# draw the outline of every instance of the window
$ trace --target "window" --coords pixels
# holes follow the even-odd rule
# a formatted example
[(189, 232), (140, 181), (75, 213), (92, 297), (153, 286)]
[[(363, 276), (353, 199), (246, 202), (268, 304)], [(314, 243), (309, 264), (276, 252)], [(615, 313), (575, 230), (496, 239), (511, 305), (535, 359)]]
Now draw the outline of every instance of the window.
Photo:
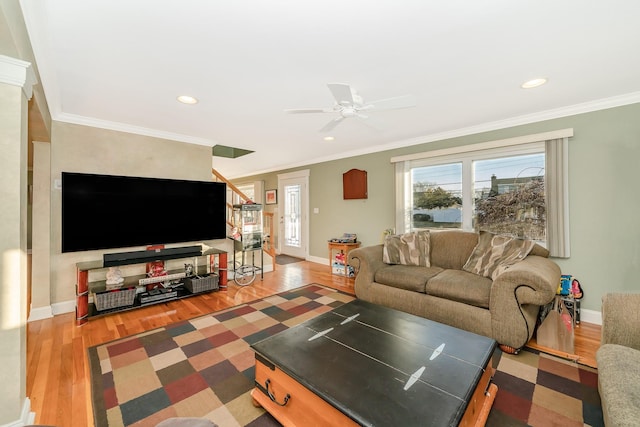
[(418, 229), (432, 227), (451, 228), (460, 228), (462, 224), (462, 162), (440, 165), (415, 167), (411, 169), (412, 209), (412, 219), (410, 229)]
[(559, 131), (561, 138), (545, 139), (551, 135), (545, 134), (436, 151), (391, 159), (396, 165), (397, 212), (396, 229), (400, 232), (429, 228), (460, 228), (466, 230), (483, 230), (535, 240), (550, 249), (551, 255), (569, 257), (566, 158), (567, 151), (566, 144), (568, 136), (572, 136), (572, 130)]
[(541, 153), (526, 155), (473, 161), (473, 172), (474, 191), (473, 198), (474, 206), (472, 218), (474, 229), (493, 232), (499, 234), (506, 234), (539, 241), (546, 244), (546, 205), (544, 185), (545, 155)]
[(254, 201), (256, 201), (255, 196), (255, 184), (253, 183), (249, 183), (251, 184), (246, 184), (238, 185), (236, 188), (249, 198), (249, 200)]
[[(264, 181), (253, 181), (255, 182), (237, 184), (236, 188), (249, 198), (252, 201), (256, 203), (263, 203), (263, 195)], [(233, 200), (232, 204), (242, 203), (245, 201), (238, 198)]]
[(502, 148), (473, 152), (463, 155), (444, 156), (412, 163), (410, 169), (412, 196), (412, 219), (409, 230), (429, 227), (444, 228), (458, 228), (488, 231), (533, 239), (545, 242), (544, 147), (544, 143), (537, 143), (511, 149)]

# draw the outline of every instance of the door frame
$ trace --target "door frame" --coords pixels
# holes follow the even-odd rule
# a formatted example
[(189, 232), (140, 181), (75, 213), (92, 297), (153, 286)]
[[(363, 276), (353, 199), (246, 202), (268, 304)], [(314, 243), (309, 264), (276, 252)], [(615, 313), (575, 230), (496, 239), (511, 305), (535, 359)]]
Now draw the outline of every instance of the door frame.
[(284, 211), (283, 200), (284, 194), (283, 181), (288, 180), (297, 180), (302, 182), (303, 186), (302, 190), (301, 211), (301, 229), (304, 258), (308, 260), (309, 254), (309, 183), (310, 169), (296, 171), (277, 175), (278, 179), (278, 237), (277, 252), (282, 253), (282, 245), (284, 233), (283, 227), (283, 223), (281, 219)]

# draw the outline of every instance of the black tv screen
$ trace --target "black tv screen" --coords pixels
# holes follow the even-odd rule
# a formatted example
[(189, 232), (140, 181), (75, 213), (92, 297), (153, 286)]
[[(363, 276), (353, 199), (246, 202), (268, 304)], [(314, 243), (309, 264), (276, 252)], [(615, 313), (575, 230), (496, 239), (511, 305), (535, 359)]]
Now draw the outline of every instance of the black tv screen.
[(62, 252), (70, 252), (210, 240), (226, 238), (226, 184), (221, 182), (197, 181), (62, 172)]

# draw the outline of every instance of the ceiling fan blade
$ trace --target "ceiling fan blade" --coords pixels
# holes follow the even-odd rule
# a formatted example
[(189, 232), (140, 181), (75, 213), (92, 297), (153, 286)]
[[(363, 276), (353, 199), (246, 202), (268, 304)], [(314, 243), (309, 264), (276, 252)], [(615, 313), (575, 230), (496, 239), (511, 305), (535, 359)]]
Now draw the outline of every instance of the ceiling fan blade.
[(292, 114), (316, 113), (330, 113), (336, 111), (332, 108), (308, 108), (304, 109), (285, 109), (284, 112)]
[(383, 110), (396, 109), (407, 108), (416, 106), (416, 98), (412, 95), (401, 96), (373, 101), (367, 103), (367, 107), (371, 105), (376, 110)]
[(334, 83), (327, 84), (329, 89), (332, 93), (337, 103), (341, 105), (350, 105), (354, 104), (353, 94), (351, 88), (348, 84)]
[(328, 132), (334, 129), (338, 124), (344, 120), (344, 117), (341, 116), (335, 119), (334, 119), (327, 123), (324, 127), (320, 129), (320, 132)]
[(361, 123), (362, 123), (371, 129), (376, 131), (378, 132), (382, 132), (385, 127), (381, 121), (377, 117), (357, 115), (354, 117)]

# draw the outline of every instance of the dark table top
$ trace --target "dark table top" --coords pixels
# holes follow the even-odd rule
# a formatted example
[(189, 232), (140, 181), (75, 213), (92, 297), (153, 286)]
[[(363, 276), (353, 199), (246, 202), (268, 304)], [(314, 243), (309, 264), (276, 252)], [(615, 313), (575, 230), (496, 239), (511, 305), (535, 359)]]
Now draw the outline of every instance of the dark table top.
[(252, 345), (258, 356), (272, 363), (288, 375), (361, 425), (374, 426), (457, 426), (465, 411), (469, 400), (490, 360), (496, 345), (494, 340), (412, 315), (356, 299), (336, 309)]

